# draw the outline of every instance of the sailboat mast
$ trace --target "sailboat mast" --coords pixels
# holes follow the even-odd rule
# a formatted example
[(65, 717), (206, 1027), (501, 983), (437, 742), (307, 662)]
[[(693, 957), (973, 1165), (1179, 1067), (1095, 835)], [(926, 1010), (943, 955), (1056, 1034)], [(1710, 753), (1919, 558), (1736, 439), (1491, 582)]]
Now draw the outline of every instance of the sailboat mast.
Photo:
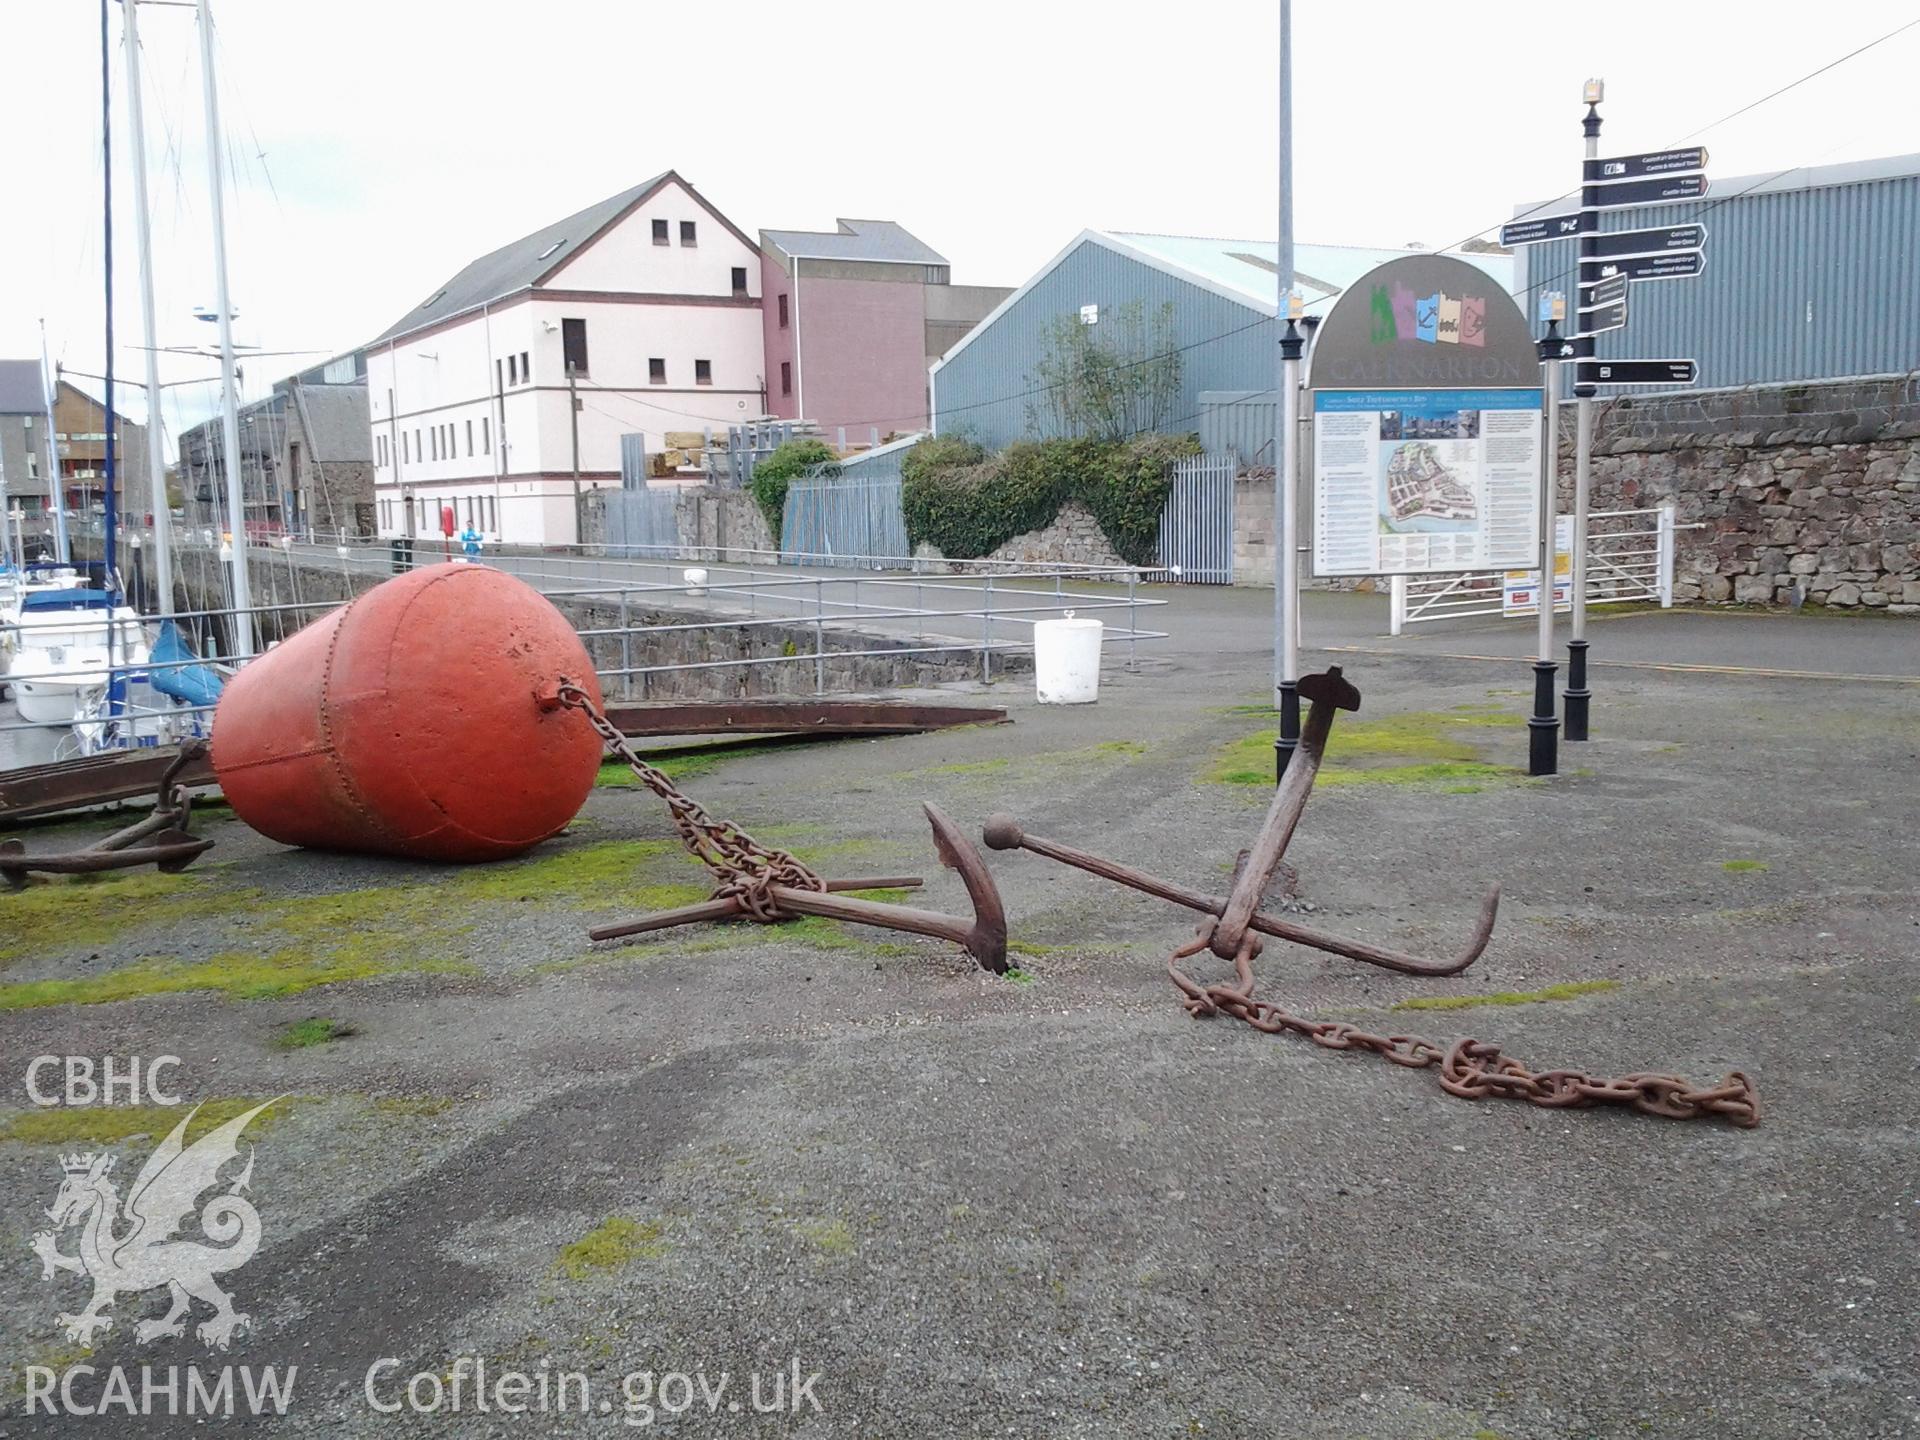
[(110, 83), (110, 0), (100, 0), (102, 137), (103, 143), (103, 246), (105, 293), (105, 424), (104, 455), (105, 495), (103, 551), (105, 588), (116, 592), (116, 538), (115, 373), (115, 353), (113, 319), (113, 273), (112, 166)]
[(54, 533), (57, 561), (64, 566), (72, 561), (65, 515), (65, 495), (55, 434), (56, 388), (55, 373), (50, 363), (44, 318), (40, 322), (42, 345), (42, 362), (46, 445), (48, 461), (48, 481), (54, 521)]
[(224, 222), (222, 146), (215, 78), (212, 20), (209, 0), (198, 0), (198, 19), (202, 66), (216, 271), (216, 289), (223, 389), (223, 442), (229, 522), (233, 528), (230, 561), (235, 622), (233, 628), (233, 648), (236, 658), (253, 654), (251, 604), (247, 559), (247, 538), (240, 456), (234, 352)]
[(156, 613), (162, 617), (172, 616), (174, 605), (169, 505), (166, 488), (164, 459), (159, 441), (161, 412), (143, 108), (137, 12), (138, 0), (122, 0), (130, 119), (132, 133), (136, 227), (144, 337), (148, 424), (147, 429), (147, 453), (153, 526), (153, 562), (158, 601)]

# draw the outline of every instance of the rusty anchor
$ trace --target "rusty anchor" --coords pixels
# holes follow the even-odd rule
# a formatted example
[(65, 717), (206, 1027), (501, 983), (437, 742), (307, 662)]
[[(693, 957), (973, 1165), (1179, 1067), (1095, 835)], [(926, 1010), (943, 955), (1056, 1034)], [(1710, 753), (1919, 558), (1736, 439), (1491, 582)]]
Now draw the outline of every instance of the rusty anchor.
[[(1258, 904), (1284, 856), (1314, 783), (1337, 710), (1358, 710), (1361, 696), (1337, 667), (1299, 681), (1299, 693), (1312, 703), (1296, 752), (1283, 775), (1254, 846), (1242, 854), (1229, 895), (1223, 898), (1195, 891), (1072, 847), (1026, 834), (1010, 814), (990, 816), (982, 838), (995, 850), (1025, 849), (1203, 913), (1196, 937), (1170, 954), (1166, 967), (1187, 1011), (1196, 1017), (1227, 1013), (1266, 1033), (1292, 1032), (1328, 1049), (1369, 1051), (1398, 1066), (1419, 1069), (1438, 1065), (1441, 1089), (1460, 1098), (1506, 1097), (1548, 1108), (1618, 1105), (1665, 1118), (1719, 1117), (1746, 1128), (1758, 1123), (1757, 1092), (1746, 1074), (1732, 1071), (1716, 1085), (1696, 1086), (1680, 1076), (1648, 1072), (1603, 1079), (1572, 1068), (1533, 1072), (1492, 1044), (1464, 1038), (1445, 1046), (1409, 1034), (1372, 1035), (1345, 1021), (1310, 1021), (1254, 994), (1254, 966), (1264, 934), (1410, 975), (1447, 976), (1466, 970), (1483, 952), (1495, 923), (1500, 887), (1490, 887), (1469, 940), (1452, 959), (1429, 961), (1388, 948), (1335, 938), (1261, 912)], [(1233, 980), (1204, 986), (1185, 972), (1183, 963), (1207, 951), (1233, 965)]]
[(1242, 857), (1230, 895), (1223, 897), (1205, 894), (1065, 844), (1026, 834), (1013, 816), (1002, 813), (988, 818), (982, 838), (994, 850), (1024, 849), (1214, 917), (1206, 948), (1231, 961), (1246, 941), (1249, 930), (1402, 973), (1445, 977), (1465, 970), (1484, 952), (1496, 919), (1500, 892), (1497, 883), (1485, 895), (1475, 927), (1460, 951), (1451, 959), (1429, 961), (1389, 948), (1327, 935), (1295, 922), (1264, 913), (1258, 907), (1296, 829), (1318, 771), (1336, 711), (1359, 709), (1360, 695), (1337, 667), (1301, 679), (1298, 693), (1312, 703), (1297, 749), (1273, 798), (1256, 842)]
[(163, 874), (181, 871), (215, 842), (191, 834), (191, 794), (177, 782), (182, 770), (205, 753), (204, 743), (196, 741), (184, 746), (159, 780), (154, 810), (145, 818), (76, 851), (29, 854), (23, 842), (13, 838), (0, 843), (0, 876), (13, 891), (25, 888), (28, 873), (87, 874), (154, 863)]
[(974, 907), (972, 920), (864, 898), (842, 892), (920, 886), (920, 877), (822, 878), (787, 851), (761, 843), (730, 822), (716, 820), (658, 769), (640, 758), (589, 695), (579, 686), (563, 679), (540, 703), (580, 709), (611, 752), (629, 766), (644, 786), (665, 801), (684, 846), (721, 878), (709, 900), (587, 932), (593, 941), (604, 941), (691, 923), (740, 919), (770, 924), (810, 915), (942, 938), (962, 947), (986, 969), (997, 974), (1007, 971), (1005, 911), (998, 890), (977, 848), (943, 812), (930, 803), (924, 806), (941, 863), (959, 872)]

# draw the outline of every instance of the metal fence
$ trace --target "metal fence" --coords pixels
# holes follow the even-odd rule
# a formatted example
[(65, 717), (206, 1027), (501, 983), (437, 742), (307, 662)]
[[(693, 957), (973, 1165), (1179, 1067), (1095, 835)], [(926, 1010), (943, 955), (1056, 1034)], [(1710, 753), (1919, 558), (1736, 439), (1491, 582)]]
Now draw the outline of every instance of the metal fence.
[(848, 471), (836, 462), (814, 467), (791, 482), (785, 500), (780, 548), (784, 562), (807, 565), (845, 565), (848, 557), (859, 556), (874, 568), (898, 569), (907, 567), (912, 555), (902, 507), (902, 481), (898, 456), (883, 456)]
[(606, 553), (625, 557), (651, 553), (679, 546), (675, 492), (662, 488), (640, 487), (602, 490), (598, 494), (603, 505)]
[[(629, 698), (721, 698), (754, 695), (867, 691), (890, 685), (969, 678), (992, 681), (1005, 672), (1010, 657), (1032, 654), (1034, 623), (1071, 611), (1106, 621), (1103, 665), (1133, 667), (1139, 642), (1165, 638), (1165, 632), (1143, 627), (1143, 614), (1166, 601), (1141, 594), (1141, 573), (1131, 568), (948, 562), (938, 574), (875, 574), (878, 564), (899, 565), (898, 556), (852, 555), (799, 557), (843, 563), (842, 573), (790, 569), (791, 557), (768, 555), (766, 565), (711, 563), (690, 571), (677, 546), (658, 558), (624, 557), (595, 548), (490, 552), (484, 562), (533, 584), (574, 621), (607, 692)], [(203, 664), (226, 676), (249, 662), (233, 639), (244, 628), (256, 655), (372, 584), (413, 568), (463, 561), (439, 552), (366, 538), (330, 546), (289, 542), (247, 546), (255, 595), (289, 594), (291, 602), (176, 612), (175, 618), (194, 654), (181, 662), (114, 663), (121, 672)], [(31, 724), (0, 705), (0, 771), (94, 750), (152, 743), (205, 728), (211, 708), (158, 701), (130, 713), (115, 733)], [(176, 572), (216, 594), (222, 589), (220, 549), (194, 533), (177, 547)], [(15, 667), (14, 680), (36, 674), (32, 667)]]
[[(1589, 606), (1639, 601), (1672, 607), (1676, 525), (1673, 506), (1594, 512), (1589, 514), (1586, 577), (1586, 602)], [(1506, 585), (1510, 574), (1534, 575), (1538, 572), (1478, 571), (1444, 575), (1392, 576), (1390, 634), (1400, 635), (1408, 625), (1442, 620), (1504, 615), (1511, 617), (1538, 615), (1536, 604), (1509, 604)], [(1557, 606), (1563, 611), (1571, 608), (1569, 602)]]
[(1179, 461), (1173, 470), (1172, 483), (1160, 523), (1159, 548), (1161, 565), (1174, 583), (1230, 585), (1234, 579), (1235, 484), (1239, 467), (1237, 457), (1230, 454), (1203, 454)]

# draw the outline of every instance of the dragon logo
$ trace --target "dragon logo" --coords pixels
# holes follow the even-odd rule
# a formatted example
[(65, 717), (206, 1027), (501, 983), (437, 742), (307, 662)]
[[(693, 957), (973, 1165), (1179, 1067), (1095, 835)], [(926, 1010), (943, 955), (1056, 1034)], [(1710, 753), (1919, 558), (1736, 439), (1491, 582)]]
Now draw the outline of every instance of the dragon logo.
[[(139, 1342), (182, 1335), (192, 1299), (213, 1306), (215, 1313), (195, 1328), (200, 1340), (223, 1350), (250, 1322), (213, 1277), (240, 1268), (257, 1252), (262, 1226), (253, 1204), (243, 1197), (251, 1182), (253, 1159), (250, 1147), (245, 1166), (222, 1193), (199, 1205), (199, 1196), (218, 1183), (220, 1169), (238, 1157), (238, 1139), (248, 1124), (275, 1101), (268, 1101), (217, 1127), (188, 1146), (183, 1137), (199, 1106), (179, 1122), (143, 1165), (122, 1208), (118, 1187), (112, 1180), (113, 1155), (88, 1153), (60, 1157), (65, 1177), (47, 1215), (55, 1228), (37, 1233), (30, 1244), (50, 1281), (60, 1269), (89, 1277), (95, 1287), (90, 1301), (80, 1312), (56, 1317), (70, 1340), (91, 1345), (95, 1331), (112, 1329), (113, 1318), (103, 1313), (119, 1295), (167, 1287), (173, 1303), (164, 1318), (139, 1322), (135, 1330)], [(57, 1234), (71, 1225), (80, 1227), (77, 1253), (64, 1255), (57, 1247)], [(200, 1231), (211, 1244), (175, 1235), (197, 1210)]]

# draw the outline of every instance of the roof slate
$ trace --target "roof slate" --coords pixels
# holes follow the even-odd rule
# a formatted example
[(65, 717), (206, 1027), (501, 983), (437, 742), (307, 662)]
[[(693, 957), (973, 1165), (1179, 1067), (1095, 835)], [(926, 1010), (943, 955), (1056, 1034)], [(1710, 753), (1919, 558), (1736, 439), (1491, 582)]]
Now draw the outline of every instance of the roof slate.
[(544, 274), (569, 258), (584, 242), (616, 219), (621, 213), (675, 175), (670, 170), (520, 238), (473, 261), (370, 343), (375, 346), (469, 309), (529, 287)]
[(761, 230), (762, 242), (776, 247), (790, 257), (937, 265), (949, 264), (946, 258), (893, 221), (837, 218), (838, 232), (817, 232), (794, 230)]

